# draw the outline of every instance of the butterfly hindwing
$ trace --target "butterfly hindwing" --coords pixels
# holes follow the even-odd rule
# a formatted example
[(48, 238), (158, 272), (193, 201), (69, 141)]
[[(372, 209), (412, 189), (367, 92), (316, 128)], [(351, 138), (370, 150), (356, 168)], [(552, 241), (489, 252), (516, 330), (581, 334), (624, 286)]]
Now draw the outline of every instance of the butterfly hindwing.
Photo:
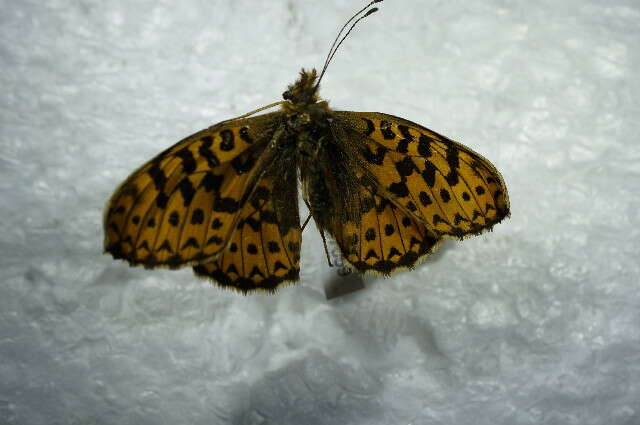
[(213, 126), (188, 137), (160, 154), (137, 170), (118, 188), (109, 201), (104, 218), (105, 236), (105, 249), (116, 258), (124, 259), (131, 264), (149, 267), (164, 266), (176, 267), (213, 258), (223, 250), (234, 229), (247, 187), (255, 177), (256, 165), (275, 131), (280, 116), (278, 112), (241, 120), (231, 120)]
[[(210, 278), (221, 286), (234, 288), (245, 293), (254, 290), (274, 291), (283, 282), (298, 281), (301, 237), (297, 204), (297, 180), (282, 181), (275, 186), (271, 178), (263, 178), (256, 186), (249, 202), (244, 205), (239, 213), (239, 220), (227, 247), (215, 260), (195, 266), (194, 271), (198, 276)], [(287, 209), (278, 207), (278, 200), (282, 200)]]
[(360, 191), (360, 195), (356, 201), (360, 205), (361, 214), (359, 222), (345, 222), (335, 225), (332, 234), (341, 249), (344, 258), (355, 268), (361, 272), (373, 271), (386, 275), (405, 268), (411, 268), (433, 251), (439, 241), (439, 237), (431, 232), (425, 227), (386, 199), (362, 187)]
[(509, 203), (505, 184), (500, 174), (489, 161), (465, 146), (412, 122), (388, 114), (335, 111), (334, 116), (344, 132), (351, 134), (350, 140), (358, 140), (364, 165), (377, 181), (381, 188), (391, 195), (393, 201), (435, 233), (444, 236), (462, 237), (489, 229), (509, 214)]

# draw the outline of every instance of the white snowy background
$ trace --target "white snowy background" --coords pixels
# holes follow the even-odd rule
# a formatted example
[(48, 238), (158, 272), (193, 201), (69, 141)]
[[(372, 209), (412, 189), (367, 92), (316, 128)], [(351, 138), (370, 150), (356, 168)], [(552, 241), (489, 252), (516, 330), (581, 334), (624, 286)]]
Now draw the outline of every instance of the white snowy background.
[(481, 237), (447, 243), (418, 269), (389, 279), (366, 277), (366, 289), (329, 301), (322, 285), (331, 275), (315, 228), (305, 230), (301, 282), (271, 295), (242, 296), (195, 278), (189, 269), (177, 271), (135, 269), (102, 254), (101, 212), (111, 192), (136, 166), (190, 133), (277, 100), (301, 67), (320, 66), (338, 28), (364, 1), (85, 0), (0, 0), (0, 424), (509, 424), (640, 424), (640, 3), (636, 0), (449, 0), (387, 0), (344, 44), (327, 73), (320, 93), (337, 109), (385, 112), (403, 116), (463, 142), (492, 160), (505, 177), (511, 197), (512, 217)]

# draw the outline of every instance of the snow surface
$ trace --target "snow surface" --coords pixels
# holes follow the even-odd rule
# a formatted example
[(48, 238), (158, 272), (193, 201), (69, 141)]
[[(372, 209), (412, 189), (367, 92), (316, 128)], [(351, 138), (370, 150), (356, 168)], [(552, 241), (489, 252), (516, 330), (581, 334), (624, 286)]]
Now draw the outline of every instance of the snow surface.
[(486, 235), (448, 244), (417, 270), (387, 279), (366, 277), (366, 289), (327, 302), (322, 283), (331, 276), (315, 229), (305, 230), (301, 283), (270, 295), (240, 296), (193, 277), (192, 272), (133, 269), (102, 254), (101, 211), (112, 190), (137, 166), (181, 138), (211, 124), (277, 100), (301, 67), (319, 66), (339, 26), (363, 1), (85, 0), (0, 0), (0, 203), (0, 424), (640, 424), (640, 119), (640, 3), (636, 0), (485, 0), (388, 0), (344, 45), (329, 69), (321, 92), (336, 108), (387, 112), (414, 120), (467, 144), (492, 160), (504, 175), (511, 196), (512, 217)]

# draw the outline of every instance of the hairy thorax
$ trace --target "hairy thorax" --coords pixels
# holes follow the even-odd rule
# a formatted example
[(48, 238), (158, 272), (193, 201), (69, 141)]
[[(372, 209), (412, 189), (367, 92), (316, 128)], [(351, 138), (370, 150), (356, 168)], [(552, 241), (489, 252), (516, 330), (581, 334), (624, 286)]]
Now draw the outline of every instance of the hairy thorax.
[(290, 146), (294, 144), (296, 152), (301, 159), (317, 159), (324, 145), (331, 137), (331, 111), (327, 102), (319, 99), (318, 95), (317, 74), (315, 68), (308, 72), (303, 69), (298, 80), (287, 88), (283, 95), (285, 101), (282, 105), (282, 111), (286, 114), (285, 133)]
[(308, 105), (304, 105), (304, 107), (287, 115), (285, 124), (286, 132), (290, 136), (298, 154), (302, 157), (316, 158), (323, 145), (328, 142), (331, 131), (330, 127), (331, 117), (327, 102), (323, 101)]

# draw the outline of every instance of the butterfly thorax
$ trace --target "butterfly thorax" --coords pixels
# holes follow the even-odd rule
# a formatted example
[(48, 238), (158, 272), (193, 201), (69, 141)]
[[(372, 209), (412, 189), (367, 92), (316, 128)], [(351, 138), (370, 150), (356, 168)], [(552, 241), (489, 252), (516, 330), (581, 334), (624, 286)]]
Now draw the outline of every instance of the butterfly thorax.
[(308, 71), (303, 69), (298, 80), (293, 84), (283, 93), (283, 97), (287, 102), (283, 102), (282, 109), (286, 116), (285, 131), (290, 142), (295, 143), (298, 152), (303, 156), (315, 158), (329, 132), (331, 111), (326, 101), (320, 100), (318, 96), (317, 73), (315, 69)]

